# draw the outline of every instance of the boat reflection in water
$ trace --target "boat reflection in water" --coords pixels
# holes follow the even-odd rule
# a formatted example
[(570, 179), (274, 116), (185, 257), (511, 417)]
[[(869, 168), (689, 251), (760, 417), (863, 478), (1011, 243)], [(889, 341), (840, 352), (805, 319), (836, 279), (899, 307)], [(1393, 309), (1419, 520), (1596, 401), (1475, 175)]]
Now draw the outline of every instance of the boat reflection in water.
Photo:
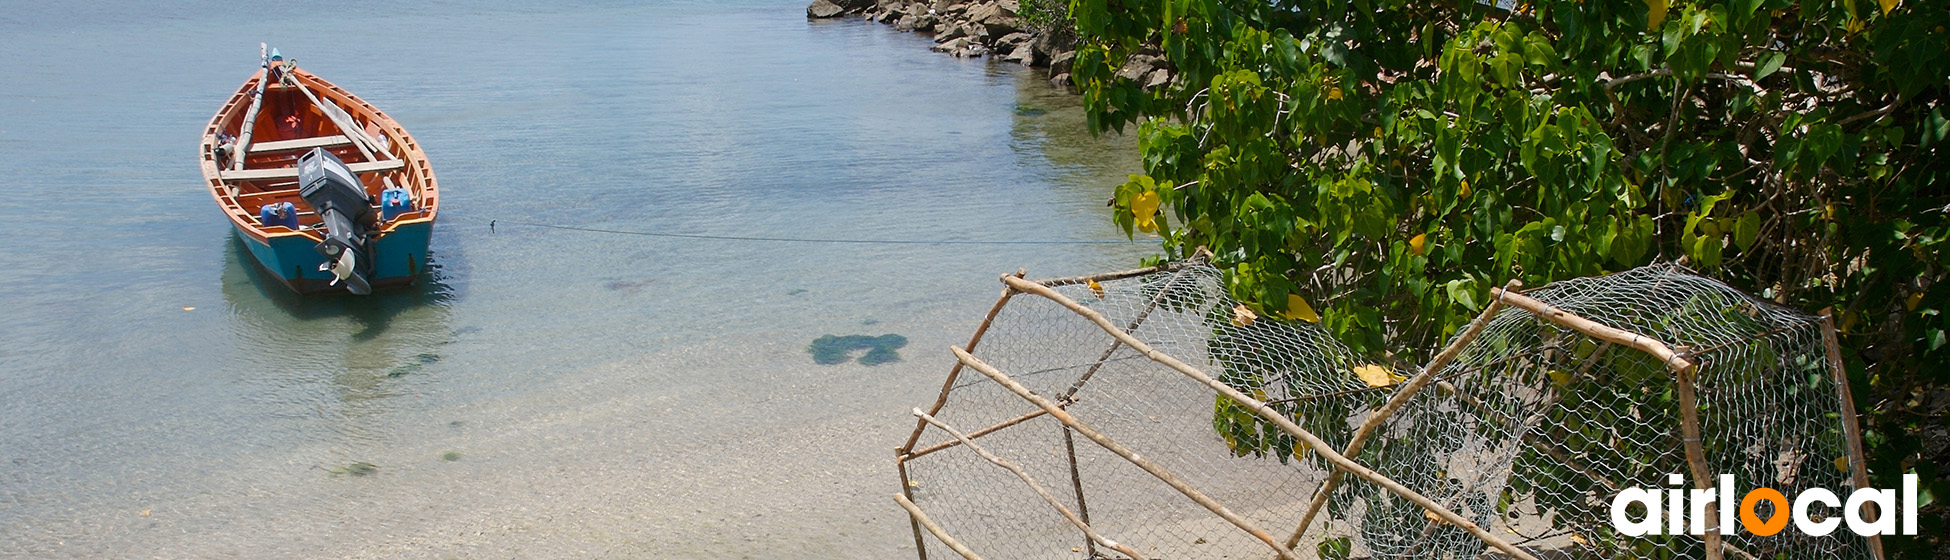
[[(373, 416), (390, 408), (383, 402), (411, 384), (437, 372), (442, 349), (454, 339), (448, 323), (455, 294), (443, 277), (437, 255), (428, 255), (428, 265), (413, 284), (358, 297), (347, 293), (302, 295), (289, 290), (254, 261), (243, 241), (227, 232), (222, 289), (240, 356), (248, 365), (239, 369), (253, 372), (239, 382), (264, 385), (257, 394), (277, 403), (284, 413), (354, 419)], [(334, 431), (360, 439), (385, 435), (383, 422), (335, 422)]]

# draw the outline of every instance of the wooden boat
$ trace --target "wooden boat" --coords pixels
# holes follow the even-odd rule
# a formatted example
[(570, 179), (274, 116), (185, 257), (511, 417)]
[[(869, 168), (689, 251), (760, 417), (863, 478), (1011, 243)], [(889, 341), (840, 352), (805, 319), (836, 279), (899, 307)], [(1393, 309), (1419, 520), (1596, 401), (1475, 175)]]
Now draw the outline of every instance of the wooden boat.
[(425, 269), (430, 235), (440, 202), (435, 177), (419, 145), (397, 122), (365, 101), (283, 59), (276, 52), (262, 57), (260, 67), (213, 116), (203, 135), (199, 153), (206, 186), (255, 260), (283, 283), (299, 293), (344, 291), (365, 295), (373, 288), (411, 284)]

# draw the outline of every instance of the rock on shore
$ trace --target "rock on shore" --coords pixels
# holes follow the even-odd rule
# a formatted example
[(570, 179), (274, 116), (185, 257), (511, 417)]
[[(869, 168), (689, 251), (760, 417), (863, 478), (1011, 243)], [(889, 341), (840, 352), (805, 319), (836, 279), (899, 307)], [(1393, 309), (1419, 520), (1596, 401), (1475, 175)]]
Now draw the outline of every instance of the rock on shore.
[[(990, 56), (996, 60), (1047, 69), (1052, 85), (1069, 88), (1071, 64), (1075, 57), (1075, 45), (1048, 36), (1026, 25), (1019, 13), (1019, 0), (813, 0), (806, 10), (809, 18), (859, 17), (894, 26), (898, 30), (932, 34), (936, 44), (932, 50), (964, 58)], [(1148, 90), (1169, 84), (1173, 75), (1162, 57), (1136, 54), (1116, 73)]]

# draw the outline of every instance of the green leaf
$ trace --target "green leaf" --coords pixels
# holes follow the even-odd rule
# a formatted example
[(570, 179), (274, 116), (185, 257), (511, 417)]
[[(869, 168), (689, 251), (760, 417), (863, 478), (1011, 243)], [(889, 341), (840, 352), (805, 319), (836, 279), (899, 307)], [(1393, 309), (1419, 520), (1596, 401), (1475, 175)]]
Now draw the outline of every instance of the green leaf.
[(1786, 58), (1786, 54), (1778, 51), (1767, 51), (1760, 56), (1756, 64), (1753, 79), (1758, 80), (1763, 79), (1777, 71), (1783, 64)]
[(1734, 236), (1735, 244), (1744, 252), (1750, 249), (1754, 242), (1761, 224), (1760, 214), (1756, 211), (1749, 211), (1741, 216), (1734, 224)]

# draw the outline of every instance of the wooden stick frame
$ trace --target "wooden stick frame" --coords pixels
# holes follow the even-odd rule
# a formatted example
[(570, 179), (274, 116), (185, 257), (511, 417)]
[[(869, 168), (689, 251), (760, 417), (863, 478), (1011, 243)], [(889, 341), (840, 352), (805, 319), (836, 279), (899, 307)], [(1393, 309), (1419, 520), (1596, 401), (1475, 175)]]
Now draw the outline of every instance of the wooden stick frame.
[[(1102, 315), (1047, 287), (1020, 279), (1004, 277), (1003, 281), (1018, 291), (1038, 295), (1056, 302), (1089, 320), (1137, 352), (1190, 378), (1243, 406), (1312, 448), (1331, 464), (1381, 487), (1429, 511), (1449, 523), (1465, 530), (1491, 546), (1514, 558), (1522, 560), (1537, 560), (1535, 556), (1515, 546), (1473, 522), (1438, 504), (1425, 496), (1342, 455), (1321, 439), (1262, 402), (1242, 393), (1194, 367), (1156, 349), (1118, 328)], [(1263, 539), (1283, 558), (1292, 558), (1292, 551), (1267, 537)], [(1028, 394), (1026, 388), (1020, 394), (1033, 401), (1046, 399)], [(1063, 413), (1058, 419), (1068, 418), (1068, 413)]]
[(1076, 432), (1145, 471), (1218, 516), (1272, 547), (1282, 560), (1298, 560), (1291, 552), (1279, 546), (1271, 535), (1195, 488), (1179, 477), (1129, 448), (1080, 421), (1048, 399), (1035, 393), (999, 370), (957, 347), (950, 348), (960, 361), (1025, 399), (1045, 409), (1054, 418)]
[[(1358, 457), (1368, 439), (1375, 430), (1423, 388), (1430, 384), (1482, 331), (1503, 306), (1501, 298), (1491, 302), (1449, 345), (1442, 350), (1424, 367), (1422, 372), (1402, 386), (1382, 407), (1373, 412), (1355, 432), (1343, 455), (1351, 458)], [(1343, 479), (1344, 471), (1335, 469), (1318, 489), (1296, 529), (1285, 541), (1285, 546), (1290, 549), (1297, 546), (1307, 529)], [(1521, 287), (1521, 282), (1512, 279), (1506, 286), (1506, 291)]]
[[(918, 525), (922, 526), (951, 549), (967, 560), (983, 560), (981, 556), (947, 533), (922, 510), (912, 502), (906, 494), (894, 494), (893, 499), (909, 513), (911, 519)], [(921, 548), (921, 556), (925, 559), (925, 548)]]
[[(1714, 477), (1704, 455), (1700, 428), (1699, 409), (1695, 388), (1697, 365), (1691, 357), (1681, 354), (1657, 339), (1598, 323), (1522, 294), (1502, 289), (1492, 289), (1493, 295), (1544, 320), (1599, 340), (1637, 349), (1658, 359), (1676, 376), (1675, 385), (1681, 417), (1682, 444), (1695, 490), (1710, 490)], [(1704, 539), (1707, 560), (1723, 560), (1722, 528), (1718, 524), (1717, 510), (1724, 505), (1714, 502), (1706, 504), (1704, 511), (1705, 524)]]
[(916, 417), (948, 433), (963, 443), (966, 447), (994, 465), (1008, 470), (1029, 486), (1073, 525), (1083, 532), (1092, 542), (1112, 549), (1134, 560), (1146, 560), (1143, 556), (1128, 546), (1103, 536), (1089, 526), (1087, 520), (1083, 519), (1066, 507), (1050, 493), (1048, 489), (1038, 482), (1020, 466), (1013, 461), (995, 455), (975, 444), (970, 437), (917, 408), (911, 411)]
[[(1517, 292), (1518, 281), (1492, 291), (1493, 301), (1413, 379), (1403, 385), (1359, 427), (1344, 453), (1336, 450), (1265, 403), (1237, 391), (1196, 368), (1154, 349), (1130, 334), (1159, 302), (1156, 297), (1130, 326), (1119, 328), (1099, 313), (1050, 288), (1057, 286), (1126, 278), (1179, 268), (1182, 263), (1119, 272), (1039, 281), (1024, 280), (1022, 271), (1001, 278), (1006, 288), (967, 345), (973, 349), (1004, 305), (1016, 294), (1033, 294), (1055, 302), (1092, 322), (1114, 338), (1111, 354), (1121, 345), (1194, 380), (1251, 411), (1318, 452), (1335, 469), (1316, 493), (1301, 523), (1282, 545), (1265, 532), (1165, 469), (1075, 418), (1065, 408), (1087, 376), (1065, 392), (1060, 402), (1045, 398), (959, 347), (950, 347), (958, 359), (931, 411), (914, 410), (919, 422), (905, 445), (896, 449), (904, 491), (895, 498), (911, 515), (922, 560), (927, 558), (919, 532), (924, 527), (966, 558), (979, 558), (945, 533), (912, 503), (905, 461), (961, 444), (1006, 470), (1013, 464), (974, 445), (973, 438), (1046, 415), (1061, 423), (1066, 435), (1080, 434), (1144, 470), (1228, 522), (1269, 545), (1280, 559), (1295, 559), (1293, 550), (1339, 481), (1351, 473), (1421, 507), (1443, 522), (1459, 527), (1513, 559), (1536, 560), (1534, 556), (1423, 495), (1353, 460), (1376, 429), (1424, 388), (1433, 383), (1456, 395), (1460, 391), (1435, 377), (1469, 345), (1505, 305), (1522, 309), (1541, 319), (1611, 345), (1627, 346), (1656, 358), (1674, 374), (1681, 419), (1681, 439), (1695, 488), (1706, 490), (1713, 478), (1704, 454), (1697, 391), (1698, 361), (1684, 348), (1676, 349), (1653, 337), (1601, 324)], [(1041, 409), (966, 435), (934, 420), (963, 366), (976, 370)], [(1860, 434), (1832, 319), (1824, 315), (1820, 322), (1827, 358), (1840, 398), (1853, 480), (1859, 488), (1868, 485)], [(1103, 545), (1135, 559), (1138, 553), (1097, 534), (1088, 525), (1087, 512), (1077, 516), (1018, 468), (1011, 469), (1086, 534), (1086, 546)], [(1708, 560), (1719, 560), (1726, 554), (1752, 559), (1752, 555), (1723, 540), (1717, 521), (1719, 504), (1706, 506), (1705, 550)], [(955, 438), (918, 451), (911, 450), (929, 424), (945, 430)], [(1081, 507), (1082, 498), (1072, 445), (1072, 480)], [(1885, 558), (1880, 539), (1870, 536), (1871, 549), (1876, 559)], [(1611, 487), (1617, 482), (1593, 478)]]

